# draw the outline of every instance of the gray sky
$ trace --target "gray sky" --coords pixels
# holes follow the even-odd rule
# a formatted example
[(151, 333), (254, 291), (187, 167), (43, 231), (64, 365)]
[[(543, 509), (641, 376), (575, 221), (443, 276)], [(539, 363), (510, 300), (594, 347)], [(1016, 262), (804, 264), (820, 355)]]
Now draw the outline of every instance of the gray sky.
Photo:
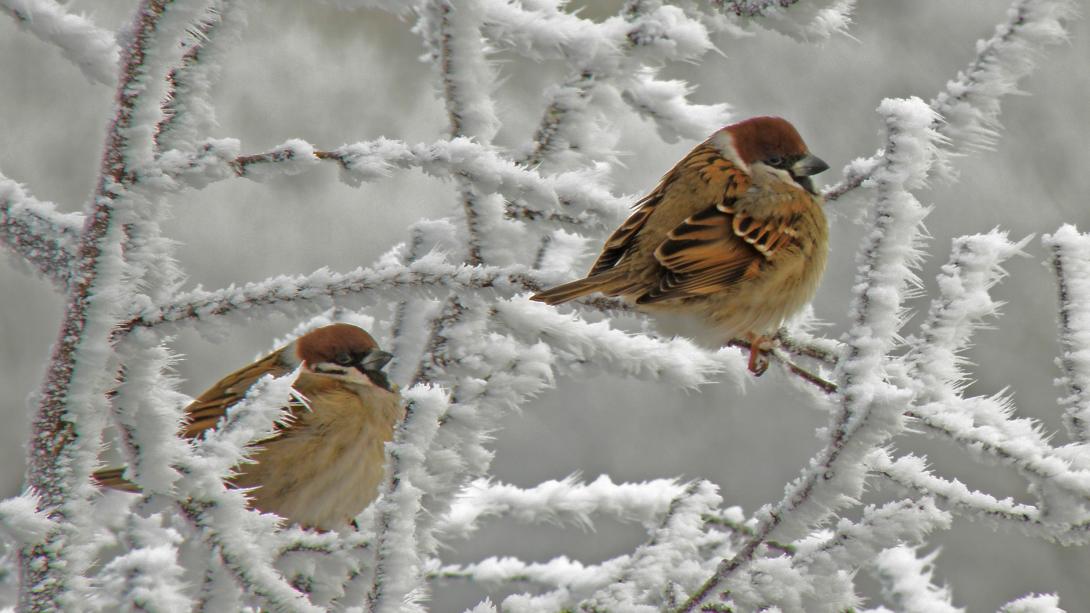
[[(617, 481), (675, 476), (708, 478), (719, 484), (725, 500), (749, 511), (775, 500), (819, 445), (812, 432), (826, 420), (775, 371), (738, 391), (732, 384), (712, 385), (688, 395), (648, 382), (602, 378), (561, 381), (561, 387), (507, 417), (495, 439), (494, 477), (523, 486), (580, 472), (589, 480), (604, 472)], [(861, 2), (850, 34), (813, 47), (774, 33), (715, 41), (726, 56), (709, 55), (703, 63), (668, 68), (663, 75), (697, 84), (696, 102), (730, 102), (738, 118), (759, 114), (781, 114), (795, 123), (811, 148), (834, 168), (820, 178), (831, 184), (849, 159), (871, 154), (883, 139), (875, 108), (883, 97), (918, 95), (928, 100), (973, 57), (975, 40), (989, 36), (1009, 4), (1001, 0), (886, 2)], [(325, 148), (381, 136), (420, 143), (445, 135), (446, 117), (410, 22), (377, 12), (342, 13), (322, 4), (267, 0), (252, 10), (242, 42), (227, 61), (216, 93), (221, 135), (241, 138), (243, 152), (260, 152), (295, 136)], [(177, 255), (192, 284), (211, 289), (277, 274), (356, 268), (406, 238), (405, 228), (416, 218), (458, 214), (453, 187), (413, 171), (354, 190), (338, 182), (332, 166), (258, 184), (241, 178), (172, 197), (173, 216), (163, 230), (179, 242)], [(1001, 139), (995, 148), (957, 160), (960, 182), (935, 184), (918, 196), (935, 207), (927, 222), (933, 254), (922, 270), (926, 288), (949, 252), (951, 236), (1007, 228), (1014, 237), (1052, 232), (1065, 221), (1090, 230), (1086, 144), (1090, 139), (1090, 27), (1082, 20), (1071, 23), (1071, 43), (1050, 50), (1022, 87), (1029, 95), (1005, 99)], [(6, 16), (0, 20), (0, 172), (27, 185), (34, 196), (77, 211), (92, 190), (112, 101), (110, 89), (89, 83), (57, 50), (20, 31)], [(980, 332), (969, 355), (978, 365), (975, 393), (993, 393), (1009, 386), (1021, 414), (1039, 419), (1064, 442), (1056, 399), (1055, 289), (1038, 240), (1007, 267), (1011, 277), (996, 291), (1008, 303), (994, 329)], [(1090, 601), (1090, 589), (1083, 577), (1090, 555), (958, 520), (932, 543), (942, 545), (937, 574), (949, 582), (958, 604), (985, 611), (1028, 591), (1057, 591), (1070, 611)], [(0, 408), (9, 425), (0, 435), (0, 496), (19, 491), (29, 395), (36, 389), (60, 319), (60, 298), (7, 255), (0, 267), (0, 384), (6, 391)], [(603, 523), (595, 533), (497, 523), (471, 543), (452, 543), (449, 561), (469, 561), (504, 552), (539, 561), (562, 553), (591, 563), (630, 550), (641, 536), (640, 529)], [(219, 329), (217, 343), (185, 331), (173, 346), (187, 358), (178, 365), (184, 392), (195, 395), (219, 377), (262, 352), (298, 322), (277, 316), (241, 329)], [(832, 258), (814, 307), (834, 337), (842, 332), (866, 192), (831, 205)], [(506, 124), (497, 142), (514, 147), (528, 136), (543, 106), (541, 90), (563, 75), (562, 66), (503, 57), (499, 111)], [(620, 149), (630, 152), (613, 175), (619, 192), (644, 192), (695, 143), (662, 144), (647, 121), (624, 115)], [(927, 453), (941, 472), (996, 495), (1026, 499), (1025, 483), (1005, 468), (983, 466), (944, 442), (908, 436), (897, 448)], [(107, 27), (119, 25), (130, 3), (71, 2)], [(438, 609), (477, 602), (458, 588), (441, 593)], [(585, 15), (606, 14), (615, 3), (589, 3)]]

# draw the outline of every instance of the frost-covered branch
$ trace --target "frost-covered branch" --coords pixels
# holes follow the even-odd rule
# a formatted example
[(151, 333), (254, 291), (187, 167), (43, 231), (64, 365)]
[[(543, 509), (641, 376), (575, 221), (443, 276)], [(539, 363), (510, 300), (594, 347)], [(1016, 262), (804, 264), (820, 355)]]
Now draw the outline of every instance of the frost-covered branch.
[(1066, 389), (1067, 395), (1061, 401), (1069, 434), (1076, 440), (1085, 443), (1090, 442), (1090, 285), (1087, 281), (1090, 277), (1090, 235), (1080, 233), (1073, 225), (1064, 225), (1054, 233), (1043, 237), (1044, 246), (1052, 251), (1052, 264), (1057, 278), (1059, 301), (1059, 319), (1062, 354), (1059, 360), (1063, 373), (1062, 383)]
[(0, 7), (10, 13), (20, 27), (27, 30), (43, 41), (51, 43), (60, 48), (65, 58), (77, 65), (87, 78), (104, 85), (113, 86), (116, 82), (119, 63), (119, 49), (113, 33), (99, 27), (85, 17), (69, 13), (64, 5), (52, 0), (0, 0)]
[(635, 521), (648, 526), (659, 519), (672, 501), (684, 492), (685, 486), (672, 479), (660, 479), (647, 482), (614, 484), (608, 476), (603, 475), (589, 484), (578, 483), (574, 475), (559, 481), (546, 481), (532, 488), (524, 489), (479, 479), (471, 483), (461, 491), (449, 511), (436, 527), (438, 533), (446, 538), (456, 537), (467, 538), (476, 531), (480, 520), (492, 516), (508, 516), (527, 523), (573, 524), (584, 527), (592, 526), (592, 515), (605, 514), (624, 520)]
[[(491, 557), (476, 563), (444, 565), (433, 564), (427, 573), (431, 580), (461, 580), (489, 585), (502, 586), (515, 583), (531, 583), (576, 594), (589, 593), (607, 584), (622, 571), (629, 561), (629, 555), (615, 557), (600, 564), (586, 564), (561, 556), (542, 563), (524, 561), (511, 556)], [(514, 602), (519, 602), (522, 598), (514, 597)]]
[(40, 274), (51, 280), (59, 289), (67, 286), (77, 251), (83, 219), (81, 215), (73, 213), (66, 214), (58, 212), (52, 203), (39, 201), (25, 191), (21, 185), (0, 175), (0, 242), (15, 255), (25, 260)]
[(943, 119), (943, 124), (937, 128), (949, 141), (953, 152), (991, 147), (997, 141), (1002, 98), (1019, 92), (1018, 83), (1032, 72), (1044, 48), (1067, 41), (1066, 21), (1077, 16), (1077, 4), (1071, 0), (1016, 0), (1007, 11), (1007, 21), (996, 26), (994, 36), (977, 42), (975, 57), (929, 104)]
[(986, 493), (971, 489), (957, 480), (948, 480), (928, 472), (924, 460), (915, 456), (908, 455), (892, 460), (888, 451), (880, 450), (869, 456), (867, 461), (870, 469), (901, 487), (920, 495), (932, 497), (945, 507), (958, 513), (980, 519), (990, 524), (1015, 530), (1035, 537), (1067, 544), (1082, 544), (1090, 540), (1090, 517), (1084, 517), (1081, 522), (1071, 523), (1060, 520), (1045, 519), (1037, 507), (1016, 502), (1008, 498), (1000, 500)]
[[(996, 33), (991, 39), (978, 41), (976, 57), (929, 104), (938, 114), (933, 127), (947, 140), (936, 168), (947, 173), (951, 172), (948, 157), (952, 153), (988, 147), (996, 141), (1001, 99), (1018, 91), (1016, 84), (1032, 72), (1036, 58), (1046, 46), (1057, 44), (1067, 39), (1064, 21), (1074, 16), (1075, 6), (1071, 0), (1015, 0), (1008, 12), (1008, 20), (996, 26)], [(835, 200), (865, 183), (883, 163), (889, 152), (880, 150), (875, 156), (853, 160), (844, 170), (844, 180), (823, 190), (827, 200)]]
[(257, 154), (239, 155), (239, 142), (232, 139), (208, 140), (194, 153), (168, 152), (160, 160), (164, 172), (190, 186), (200, 188), (212, 182), (236, 176), (260, 180), (279, 174), (297, 174), (314, 167), (322, 160), (336, 161), (341, 169), (341, 181), (354, 187), (389, 176), (396, 169), (419, 168), (429, 175), (444, 179), (458, 177), (470, 181), (484, 193), (497, 193), (520, 203), (511, 207), (513, 215), (534, 219), (545, 217), (573, 225), (591, 222), (603, 228), (613, 224), (624, 215), (631, 201), (614, 195), (601, 185), (607, 168), (602, 165), (547, 175), (520, 166), (500, 155), (493, 149), (464, 136), (433, 143), (410, 145), (403, 142), (383, 138), (346, 145), (330, 151), (320, 150), (302, 140), (292, 139), (270, 151)]
[(219, 56), (223, 54), (225, 43), (237, 38), (245, 20), (242, 8), (243, 3), (236, 0), (215, 0), (193, 31), (189, 40), (184, 41), (186, 50), (179, 63), (167, 75), (169, 90), (163, 105), (163, 116), (157, 126), (155, 136), (156, 147), (161, 151), (176, 149), (186, 151), (197, 149), (199, 139), (210, 132), (216, 125), (215, 111), (211, 98), (211, 87), (220, 75)]
[(709, 381), (712, 376), (725, 372), (736, 381), (744, 381), (747, 362), (738, 349), (726, 348), (713, 352), (700, 349), (685, 338), (663, 340), (613, 329), (607, 322), (588, 323), (574, 315), (562, 313), (545, 305), (520, 298), (494, 304), (497, 316), (511, 332), (527, 339), (541, 339), (547, 341), (566, 367), (577, 366), (582, 374), (599, 368), (642, 379), (657, 378), (684, 388), (694, 388)]
[[(149, 0), (141, 4), (123, 50), (115, 118), (107, 136), (98, 187), (88, 208), (72, 272), (63, 322), (48, 365), (32, 426), (35, 436), (31, 439), (27, 470), (27, 485), (40, 494), (42, 503), (58, 521), (74, 519), (90, 487), (86, 480), (97, 460), (98, 442), (104, 422), (107, 379), (99, 373), (109, 372), (110, 349), (107, 341), (116, 317), (109, 297), (122, 298), (123, 285), (120, 247), (124, 239), (122, 226), (139, 198), (131, 192), (135, 168), (150, 161), (150, 136), (158, 114), (158, 88), (153, 86), (173, 56), (174, 45), (202, 8), (197, 1), (177, 7), (167, 0)], [(70, 558), (64, 532), (53, 532), (47, 541), (23, 548), (20, 605), (31, 609), (60, 607), (64, 598), (71, 598), (69, 579), (82, 571), (82, 563)]]
[(407, 266), (392, 264), (365, 269), (361, 268), (348, 273), (336, 273), (323, 268), (309, 275), (281, 276), (258, 282), (216, 291), (196, 290), (176, 296), (172, 303), (151, 307), (120, 325), (117, 336), (137, 327), (156, 327), (185, 322), (196, 322), (235, 313), (261, 317), (269, 311), (287, 308), (306, 309), (328, 308), (328, 298), (359, 295), (378, 290), (386, 291), (403, 289), (491, 291), (509, 293), (536, 290), (540, 285), (530, 271), (516, 267), (509, 268), (457, 265), (446, 262), (440, 254), (433, 253)]
[(381, 613), (387, 611), (423, 610), (419, 602), (427, 595), (419, 586), (420, 580), (424, 575), (424, 564), (418, 553), (417, 544), (419, 536), (417, 529), (418, 516), (422, 513), (421, 500), (424, 494), (421, 485), (430, 481), (425, 464), (425, 451), (430, 447), (438, 429), (440, 417), (449, 404), (449, 400), (441, 390), (418, 385), (403, 393), (407, 401), (406, 416), (396, 433), (394, 442), (388, 447), (387, 479), (382, 498), (376, 509), (378, 539), (377, 537), (374, 579), (366, 596), (367, 609)]
[(648, 542), (637, 548), (622, 567), (611, 583), (598, 591), (582, 603), (580, 608), (587, 610), (637, 611), (644, 610), (656, 610), (675, 605), (674, 599), (678, 588), (686, 591), (699, 584), (701, 578), (705, 576), (709, 565), (699, 553), (705, 534), (705, 515), (720, 505), (721, 499), (714, 485), (704, 480), (688, 485), (684, 492), (673, 500), (658, 529), (654, 531)]

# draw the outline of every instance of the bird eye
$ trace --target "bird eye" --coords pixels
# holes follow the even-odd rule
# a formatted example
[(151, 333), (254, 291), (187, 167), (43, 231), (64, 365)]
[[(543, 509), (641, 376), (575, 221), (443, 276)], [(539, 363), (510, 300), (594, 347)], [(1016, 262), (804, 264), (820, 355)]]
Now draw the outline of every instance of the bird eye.
[(335, 363), (339, 365), (346, 366), (351, 366), (354, 362), (353, 356), (349, 353), (345, 352), (341, 352), (336, 355), (334, 359)]
[(776, 168), (780, 168), (784, 165), (785, 161), (783, 157), (777, 156), (773, 156), (766, 159), (765, 163)]

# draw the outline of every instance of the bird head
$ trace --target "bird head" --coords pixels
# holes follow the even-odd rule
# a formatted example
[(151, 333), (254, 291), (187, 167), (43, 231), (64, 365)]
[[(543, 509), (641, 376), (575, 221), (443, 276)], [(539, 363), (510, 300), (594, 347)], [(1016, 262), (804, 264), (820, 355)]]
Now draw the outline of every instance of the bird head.
[(306, 371), (316, 375), (330, 377), (364, 386), (376, 386), (391, 392), (392, 387), (383, 369), (392, 358), (391, 354), (381, 350), (371, 335), (357, 326), (343, 323), (336, 323), (316, 329), (300, 337), (295, 343), (295, 352)]
[(736, 160), (751, 168), (757, 165), (763, 165), (775, 173), (781, 173), (804, 189), (812, 194), (816, 194), (812, 181), (809, 177), (829, 169), (827, 163), (810, 153), (806, 145), (793, 125), (784, 119), (777, 117), (760, 116), (748, 119), (728, 126), (721, 131), (730, 136), (729, 144)]

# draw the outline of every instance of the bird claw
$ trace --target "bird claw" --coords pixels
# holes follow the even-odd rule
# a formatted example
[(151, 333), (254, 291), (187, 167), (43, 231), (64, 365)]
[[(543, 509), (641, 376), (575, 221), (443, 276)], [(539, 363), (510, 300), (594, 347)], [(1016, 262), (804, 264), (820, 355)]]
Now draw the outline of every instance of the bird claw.
[(755, 336), (750, 338), (750, 345), (748, 369), (755, 377), (761, 376), (769, 367), (770, 361), (766, 354), (772, 349), (773, 341), (770, 337), (762, 336)]

